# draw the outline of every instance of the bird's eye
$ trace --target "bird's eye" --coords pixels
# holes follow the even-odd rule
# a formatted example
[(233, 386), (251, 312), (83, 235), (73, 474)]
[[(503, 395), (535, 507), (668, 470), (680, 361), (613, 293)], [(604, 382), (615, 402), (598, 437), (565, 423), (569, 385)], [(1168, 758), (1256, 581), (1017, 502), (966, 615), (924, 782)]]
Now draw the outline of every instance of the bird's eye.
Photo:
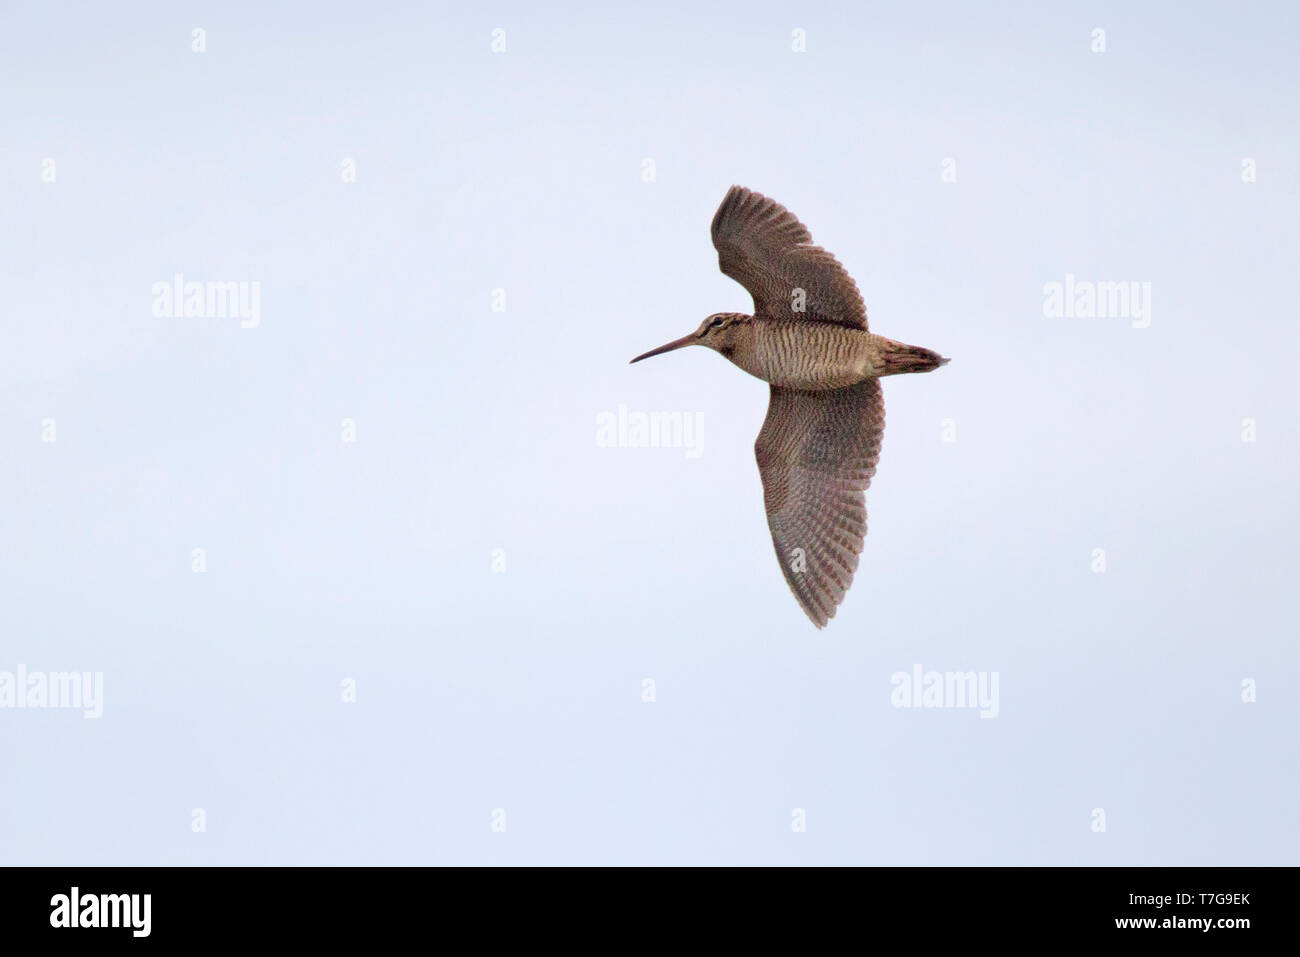
[(721, 317), (715, 318), (711, 324), (711, 328), (719, 328), (723, 326), (725, 322), (725, 319)]

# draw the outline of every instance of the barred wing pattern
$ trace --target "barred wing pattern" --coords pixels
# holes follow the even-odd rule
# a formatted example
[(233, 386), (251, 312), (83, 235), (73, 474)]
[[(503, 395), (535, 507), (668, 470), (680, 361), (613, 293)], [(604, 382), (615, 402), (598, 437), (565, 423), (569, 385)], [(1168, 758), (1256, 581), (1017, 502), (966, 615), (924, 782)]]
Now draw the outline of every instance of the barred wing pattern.
[(814, 244), (807, 228), (781, 204), (740, 186), (732, 186), (716, 212), (711, 229), (713, 243), (718, 252), (720, 271), (744, 285), (754, 300), (756, 321), (818, 321), (867, 330), (867, 312), (854, 280), (832, 254)]
[(772, 386), (769, 409), (755, 446), (769, 525), (779, 563), (790, 587), (806, 614), (820, 629), (833, 617), (852, 581), (867, 530), (864, 493), (874, 475), (880, 452), (884, 425), (883, 398), (879, 381), (873, 378), (842, 389), (820, 392), (804, 392)]

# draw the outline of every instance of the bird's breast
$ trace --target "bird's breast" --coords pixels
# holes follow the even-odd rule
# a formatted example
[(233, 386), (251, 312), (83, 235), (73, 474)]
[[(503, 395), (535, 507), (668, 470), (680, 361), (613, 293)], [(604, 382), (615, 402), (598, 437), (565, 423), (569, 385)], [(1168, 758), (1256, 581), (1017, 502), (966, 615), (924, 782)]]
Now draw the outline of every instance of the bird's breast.
[(733, 361), (752, 374), (772, 384), (786, 388), (816, 391), (840, 388), (860, 382), (876, 374), (871, 334), (864, 330), (817, 322), (756, 322), (751, 356), (746, 356), (747, 362), (739, 362), (740, 356), (733, 357)]

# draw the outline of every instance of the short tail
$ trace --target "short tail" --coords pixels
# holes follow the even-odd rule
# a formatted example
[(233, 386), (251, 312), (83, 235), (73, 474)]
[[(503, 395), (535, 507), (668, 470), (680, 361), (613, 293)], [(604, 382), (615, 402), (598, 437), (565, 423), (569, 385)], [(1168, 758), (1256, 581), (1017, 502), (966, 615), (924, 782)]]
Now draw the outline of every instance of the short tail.
[(930, 349), (885, 339), (883, 348), (884, 368), (882, 375), (929, 372), (951, 361)]

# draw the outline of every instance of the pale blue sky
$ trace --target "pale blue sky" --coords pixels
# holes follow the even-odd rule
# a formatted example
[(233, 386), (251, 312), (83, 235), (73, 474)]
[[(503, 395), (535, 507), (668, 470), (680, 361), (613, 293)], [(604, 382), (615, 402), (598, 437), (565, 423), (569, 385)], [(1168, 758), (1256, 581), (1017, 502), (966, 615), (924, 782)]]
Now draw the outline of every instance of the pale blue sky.
[[(103, 671), (105, 713), (0, 709), (0, 862), (26, 864), (514, 863), (1295, 864), (1300, 856), (1297, 777), (1300, 406), (1295, 396), (1300, 140), (1296, 14), (1291, 4), (744, 4), (615, 10), (602, 5), (325, 4), (6, 4), (0, 15), (0, 291), (0, 502), (0, 670)], [(785, 202), (855, 275), (876, 331), (953, 356), (943, 370), (885, 382), (888, 421), (859, 577), (829, 629), (815, 631), (786, 589), (767, 533), (753, 448), (768, 389), (703, 349), (627, 366), (630, 357), (750, 301), (717, 267), (707, 225), (732, 182)], [(999, 673), (1000, 714), (892, 708), (890, 675), (922, 668)], [(261, 323), (154, 316), (150, 288), (180, 273), (195, 281), (260, 282)], [(1152, 321), (1045, 318), (1042, 286), (1066, 278), (1151, 283)], [(619, 407), (700, 413), (704, 452), (597, 447), (596, 418)], [(207, 573), (191, 572), (191, 549), (206, 549)], [(340, 702), (342, 679), (357, 681), (357, 703)], [(1106, 53), (1089, 51), (1093, 28), (1106, 29)]]

